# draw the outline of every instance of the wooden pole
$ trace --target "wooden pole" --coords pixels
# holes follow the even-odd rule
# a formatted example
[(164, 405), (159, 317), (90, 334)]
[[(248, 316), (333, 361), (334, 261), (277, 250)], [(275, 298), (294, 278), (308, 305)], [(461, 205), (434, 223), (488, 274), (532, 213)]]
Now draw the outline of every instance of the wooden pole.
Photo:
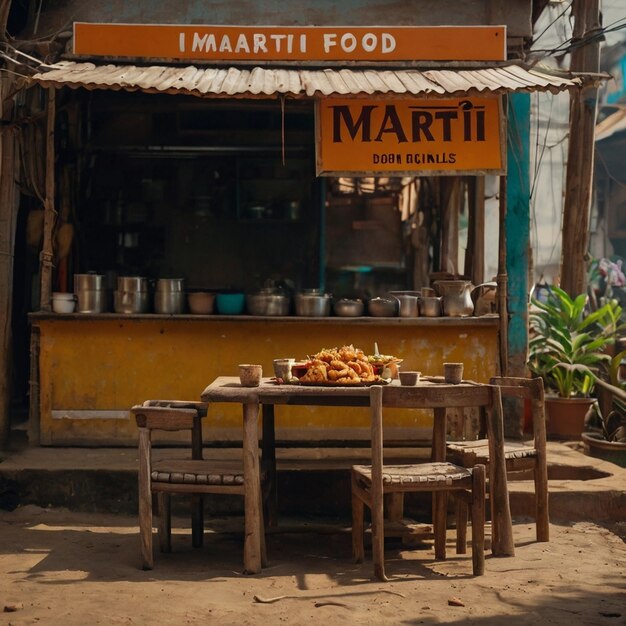
[(502, 376), (507, 376), (508, 368), (508, 317), (507, 294), (506, 237), (507, 190), (507, 181), (506, 176), (500, 176), (499, 205), (499, 226), (498, 259), (497, 287), (500, 328), (499, 336), (500, 358), (500, 370)]
[(441, 197), (442, 219), (442, 244), (441, 253), (440, 270), (453, 273), (458, 275), (458, 239), (460, 193), (462, 185), (462, 177), (446, 177), (441, 179), (444, 190)]
[[(9, 440), (10, 420), (12, 341), (11, 326), (15, 239), (17, 212), (15, 174), (19, 169), (16, 153), (14, 131), (6, 128), (0, 135), (0, 334), (0, 449), (5, 448)], [(12, 90), (12, 78), (5, 75), (0, 78), (0, 98), (2, 119), (10, 119), (13, 113), (13, 99), (4, 100), (4, 94)]]
[(54, 132), (56, 112), (55, 99), (55, 88), (48, 88), (47, 113), (46, 152), (45, 194), (44, 213), (44, 226), (42, 250), (40, 254), (40, 310), (45, 311), (51, 311), (52, 273), (54, 257), (53, 238), (57, 213), (54, 200), (55, 188), (55, 163)]
[[(573, 297), (585, 291), (586, 263), (585, 258), (588, 250), (589, 230), (589, 220), (594, 161), (594, 144), (597, 103), (597, 87), (591, 86), (578, 91), (572, 91), (570, 98), (570, 123), (563, 222), (561, 261), (561, 287)], [(574, 0), (572, 7), (574, 19), (572, 44), (580, 44), (572, 53), (571, 70), (577, 72), (599, 72), (600, 39), (585, 41), (600, 30), (599, 0)]]
[(468, 228), (468, 246), (466, 256), (465, 271), (465, 275), (472, 280), (474, 286), (485, 282), (484, 255), (485, 245), (484, 241), (485, 225), (485, 180), (484, 176), (477, 176), (469, 179), (468, 191), (469, 205)]

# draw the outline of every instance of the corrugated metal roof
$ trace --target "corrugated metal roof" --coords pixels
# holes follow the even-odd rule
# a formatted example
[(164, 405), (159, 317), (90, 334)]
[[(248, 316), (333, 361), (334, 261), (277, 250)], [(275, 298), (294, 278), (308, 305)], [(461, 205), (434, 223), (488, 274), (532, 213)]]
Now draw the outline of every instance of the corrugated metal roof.
[(556, 76), (537, 69), (527, 69), (515, 64), (474, 69), (384, 69), (346, 68), (310, 69), (302, 68), (159, 66), (147, 66), (82, 63), (69, 61), (64, 61), (48, 66), (46, 71), (38, 73), (31, 78), (45, 86), (136, 91), (191, 95), (201, 97), (269, 97), (280, 95), (295, 97), (338, 96), (352, 95), (359, 96), (392, 95), (399, 96), (439, 97), (536, 91), (556, 92), (581, 85), (581, 79)]

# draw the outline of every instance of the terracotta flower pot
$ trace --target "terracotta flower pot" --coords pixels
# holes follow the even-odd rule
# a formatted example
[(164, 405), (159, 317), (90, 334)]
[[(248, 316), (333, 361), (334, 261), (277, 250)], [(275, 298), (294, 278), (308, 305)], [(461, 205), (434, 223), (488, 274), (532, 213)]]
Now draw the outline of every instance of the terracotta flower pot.
[(546, 397), (545, 402), (548, 436), (553, 439), (575, 440), (580, 438), (584, 429), (585, 421), (585, 417), (594, 400), (593, 398), (576, 398)]
[(621, 467), (626, 467), (626, 443), (605, 440), (602, 436), (591, 433), (583, 432), (582, 438), (584, 445), (585, 454), (597, 458), (606, 460), (616, 464)]

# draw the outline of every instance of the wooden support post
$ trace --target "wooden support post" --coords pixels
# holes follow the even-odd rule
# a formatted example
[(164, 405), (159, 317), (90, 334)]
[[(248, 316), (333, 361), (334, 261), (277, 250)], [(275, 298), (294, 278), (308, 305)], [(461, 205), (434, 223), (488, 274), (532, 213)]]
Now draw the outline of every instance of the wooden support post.
[(485, 176), (477, 176), (469, 179), (468, 192), (469, 203), (468, 226), (468, 242), (465, 265), (465, 275), (476, 285), (483, 283), (485, 279), (485, 241), (484, 237), (485, 227)]
[[(503, 375), (525, 377), (528, 347), (528, 328), (530, 243), (530, 94), (515, 94), (507, 96), (507, 113), (508, 123), (506, 195), (506, 200), (504, 221), (506, 233), (504, 275), (502, 280), (506, 279), (506, 303), (508, 319), (506, 366), (503, 370)], [(512, 418), (512, 424), (518, 424), (522, 421), (507, 410), (507, 419)], [(505, 429), (507, 436), (515, 436), (507, 422)]]
[(506, 251), (506, 232), (507, 192), (507, 182), (505, 176), (500, 176), (499, 205), (499, 233), (497, 287), (500, 322), (499, 327), (500, 371), (502, 376), (506, 376), (508, 369), (508, 317), (507, 294)]
[[(17, 218), (17, 209), (15, 177), (20, 168), (15, 147), (14, 129), (5, 128), (0, 137), (0, 326), (1, 330), (0, 343), (0, 450), (8, 444), (10, 425), (10, 417), (12, 346), (12, 336), (11, 327), (15, 237)], [(4, 94), (12, 89), (12, 79), (5, 75), (0, 78), (0, 96), (2, 119), (10, 119), (13, 113), (13, 99), (4, 100)]]
[(55, 163), (54, 132), (56, 112), (55, 95), (55, 88), (48, 88), (47, 113), (46, 156), (44, 226), (42, 250), (40, 254), (40, 309), (44, 311), (51, 311), (52, 272), (54, 257), (53, 241), (56, 218), (55, 199)]
[(462, 178), (458, 177), (446, 177), (442, 182), (444, 189), (441, 195), (441, 251), (440, 270), (457, 274), (458, 272), (458, 239), (460, 193)]
[[(594, 144), (597, 101), (597, 87), (591, 86), (578, 91), (572, 91), (570, 97), (570, 120), (564, 208), (561, 259), (561, 287), (572, 297), (584, 292), (586, 273), (586, 263), (585, 258), (588, 250), (589, 230), (589, 220), (594, 163)], [(572, 45), (580, 44), (572, 52), (571, 70), (575, 72), (599, 72), (600, 39), (584, 42), (600, 31), (599, 0), (574, 0), (572, 7), (575, 22), (573, 32)]]

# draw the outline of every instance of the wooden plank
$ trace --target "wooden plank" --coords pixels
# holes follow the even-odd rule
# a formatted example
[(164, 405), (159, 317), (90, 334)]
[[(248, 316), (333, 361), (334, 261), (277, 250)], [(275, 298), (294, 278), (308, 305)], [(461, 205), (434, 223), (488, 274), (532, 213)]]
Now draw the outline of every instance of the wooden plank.
[(142, 428), (155, 429), (167, 431), (186, 430), (193, 430), (198, 415), (196, 409), (190, 409), (158, 407), (133, 406), (130, 413), (134, 415), (138, 426)]
[(51, 87), (47, 91), (46, 163), (44, 215), (44, 226), (42, 250), (40, 254), (40, 309), (44, 311), (51, 311), (51, 304), (52, 282), (53, 278), (52, 273), (54, 261), (54, 232), (56, 221), (56, 213), (54, 197), (55, 191), (55, 156), (54, 141), (56, 112), (55, 89)]

